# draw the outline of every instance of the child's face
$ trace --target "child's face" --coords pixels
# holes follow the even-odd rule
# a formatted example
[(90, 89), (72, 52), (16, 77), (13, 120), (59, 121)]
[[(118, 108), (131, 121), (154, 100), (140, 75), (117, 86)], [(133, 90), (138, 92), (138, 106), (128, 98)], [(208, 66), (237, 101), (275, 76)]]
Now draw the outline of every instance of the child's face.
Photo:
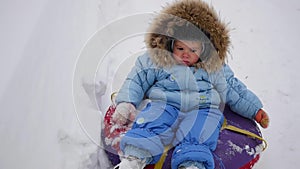
[(187, 66), (191, 66), (197, 62), (198, 62), (200, 53), (201, 53), (201, 43), (198, 41), (192, 41), (184, 40), (180, 41), (176, 40), (174, 44), (173, 51), (173, 55), (175, 59), (179, 64), (183, 64)]

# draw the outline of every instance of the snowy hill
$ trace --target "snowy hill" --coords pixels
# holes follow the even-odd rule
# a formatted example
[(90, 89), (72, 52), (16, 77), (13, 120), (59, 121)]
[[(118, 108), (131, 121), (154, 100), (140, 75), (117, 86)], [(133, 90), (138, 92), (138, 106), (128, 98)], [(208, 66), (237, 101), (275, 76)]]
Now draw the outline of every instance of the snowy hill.
[[(7, 1), (0, 1), (0, 43), (0, 74), (1, 78), (0, 89), (0, 107), (1, 111), (0, 126), (1, 149), (0, 156), (0, 168), (11, 169), (49, 169), (57, 169), (92, 168), (91, 164), (99, 157), (95, 153), (98, 148), (101, 119), (109, 103), (109, 94), (118, 88), (122, 79), (137, 54), (143, 51), (143, 37), (140, 33), (148, 25), (132, 24), (124, 24), (123, 20), (145, 22), (150, 12), (159, 11), (166, 2), (172, 2), (172, 0), (108, 0), (73, 0), (49, 0)], [(264, 109), (270, 114), (271, 122), (270, 127), (262, 132), (269, 145), (267, 150), (263, 154), (255, 169), (298, 168), (299, 148), (299, 131), (297, 125), (300, 120), (298, 110), (300, 78), (298, 65), (300, 61), (298, 54), (300, 22), (300, 1), (292, 0), (288, 2), (276, 0), (229, 0), (225, 1), (207, 0), (219, 12), (222, 19), (230, 24), (232, 45), (231, 55), (228, 61), (238, 77), (253, 91), (261, 98), (264, 104)], [(100, 110), (90, 98), (82, 86), (95, 82), (99, 82)], [(106, 57), (100, 57), (97, 53), (104, 53)], [(102, 33), (107, 33), (102, 36), (95, 36)]]

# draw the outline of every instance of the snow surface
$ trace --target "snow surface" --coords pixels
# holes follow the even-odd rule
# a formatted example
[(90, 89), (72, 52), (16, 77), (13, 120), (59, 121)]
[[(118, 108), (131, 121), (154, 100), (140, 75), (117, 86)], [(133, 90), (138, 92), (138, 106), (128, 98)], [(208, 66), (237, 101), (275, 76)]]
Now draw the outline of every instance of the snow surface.
[[(100, 152), (95, 154), (99, 148), (101, 121), (109, 103), (109, 94), (117, 89), (133, 61), (135, 56), (144, 50), (141, 33), (148, 24), (135, 24), (135, 21), (147, 23), (146, 19), (150, 16), (148, 12), (159, 11), (164, 4), (173, 0), (87, 0), (29, 0), (25, 1), (17, 0), (1, 0), (0, 5), (0, 66), (0, 100), (1, 117), (0, 122), (0, 169), (73, 169), (92, 168), (93, 162), (98, 158), (105, 162), (105, 156)], [(300, 1), (296, 0), (283, 1), (279, 0), (228, 0), (224, 1), (206, 0), (216, 8), (223, 20), (230, 24), (232, 44), (231, 55), (228, 62), (240, 79), (261, 98), (264, 104), (264, 109), (269, 113), (271, 120), (270, 128), (261, 131), (268, 142), (268, 146), (255, 169), (298, 168), (300, 152), (299, 139), (299, 126), (300, 116), (297, 112), (299, 104), (299, 65), (300, 59), (298, 51), (300, 42)], [(96, 103), (93, 99), (94, 82), (95, 80), (100, 109), (97, 109)], [(108, 167), (102, 164), (101, 169)], [(104, 57), (97, 55), (105, 53)]]

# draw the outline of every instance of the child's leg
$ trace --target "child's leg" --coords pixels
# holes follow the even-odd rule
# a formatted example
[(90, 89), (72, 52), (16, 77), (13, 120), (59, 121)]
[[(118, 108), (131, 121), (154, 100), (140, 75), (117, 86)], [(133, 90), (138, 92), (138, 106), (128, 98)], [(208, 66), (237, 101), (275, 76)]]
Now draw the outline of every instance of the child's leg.
[[(178, 111), (171, 106), (159, 102), (150, 102), (143, 111), (142, 110), (136, 118), (134, 123), (132, 129), (128, 131), (122, 139), (120, 145), (121, 150), (128, 156), (128, 155), (137, 157), (141, 159), (146, 159), (148, 164), (152, 164), (157, 163), (164, 149), (164, 146), (172, 143), (174, 136), (173, 130), (177, 123), (178, 115)], [(144, 156), (148, 154), (150, 158)]]
[(223, 121), (223, 114), (217, 109), (205, 109), (201, 110), (193, 111), (186, 113), (180, 113), (183, 118), (176, 133), (176, 138), (173, 145), (177, 145), (174, 151), (172, 161), (172, 168), (177, 169), (180, 165), (188, 161), (194, 161), (199, 163), (199, 167), (203, 163), (206, 169), (214, 169), (214, 163), (213, 156), (211, 152), (216, 149), (220, 129), (222, 125)]

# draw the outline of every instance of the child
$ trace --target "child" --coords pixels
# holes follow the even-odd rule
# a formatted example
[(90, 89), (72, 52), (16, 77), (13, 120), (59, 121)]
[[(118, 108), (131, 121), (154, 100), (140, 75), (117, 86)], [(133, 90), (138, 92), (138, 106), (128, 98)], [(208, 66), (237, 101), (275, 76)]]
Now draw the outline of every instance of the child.
[[(128, 131), (122, 139), (120, 145), (123, 155), (120, 163), (114, 168), (125, 169), (142, 169), (148, 164), (157, 163), (166, 146), (176, 146), (171, 161), (173, 169), (182, 168), (193, 169), (214, 169), (214, 164), (212, 152), (216, 147), (220, 129), (224, 119), (220, 107), (221, 103), (228, 104), (232, 110), (245, 117), (256, 120), (263, 128), (268, 127), (269, 119), (262, 107), (260, 100), (240, 81), (234, 75), (232, 71), (225, 61), (229, 43), (228, 29), (218, 18), (213, 9), (203, 2), (196, 0), (182, 0), (175, 2), (164, 9), (153, 22), (146, 37), (147, 52), (138, 58), (135, 65), (127, 77), (116, 98), (117, 108), (112, 120), (119, 125), (125, 125), (134, 121), (132, 128)], [(136, 109), (145, 98), (151, 101), (137, 114)]]

